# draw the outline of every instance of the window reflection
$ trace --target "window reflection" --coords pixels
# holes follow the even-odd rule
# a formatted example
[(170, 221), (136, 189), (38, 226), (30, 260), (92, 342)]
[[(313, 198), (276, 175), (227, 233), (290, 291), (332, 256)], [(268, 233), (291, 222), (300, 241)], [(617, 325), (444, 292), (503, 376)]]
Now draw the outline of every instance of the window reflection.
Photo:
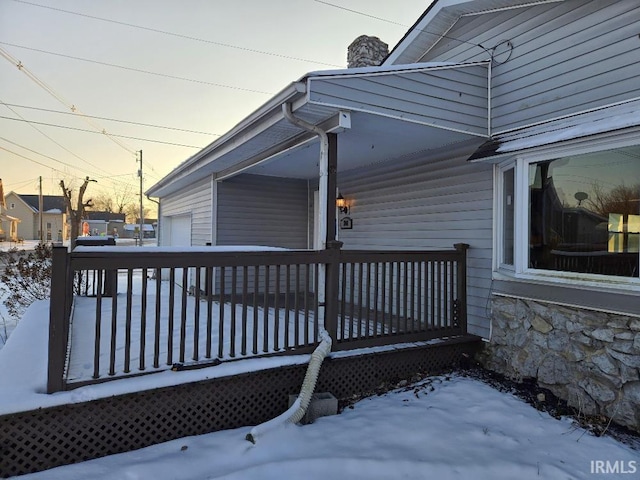
[(640, 147), (636, 146), (605, 152), (568, 157), (532, 164), (529, 170), (529, 264), (530, 268), (633, 277), (639, 277), (640, 203)]

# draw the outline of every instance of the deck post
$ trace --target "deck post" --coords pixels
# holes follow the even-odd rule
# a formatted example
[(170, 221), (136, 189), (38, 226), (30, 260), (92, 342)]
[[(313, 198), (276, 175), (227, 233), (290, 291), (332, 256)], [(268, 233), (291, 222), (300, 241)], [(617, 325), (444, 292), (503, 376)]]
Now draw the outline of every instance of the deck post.
[(53, 246), (52, 253), (51, 286), (48, 355), (48, 370), (47, 393), (52, 393), (64, 390), (64, 374), (69, 330), (70, 298), (74, 292), (68, 290), (71, 286), (69, 280), (69, 254), (66, 246)]
[(454, 247), (460, 255), (457, 265), (457, 291), (458, 313), (458, 321), (463, 334), (467, 334), (467, 251), (469, 248), (469, 244), (462, 243), (458, 243), (453, 245)]
[(324, 324), (325, 328), (332, 340), (333, 349), (335, 349), (337, 338), (337, 327), (339, 294), (340, 252), (343, 242), (333, 240), (326, 243), (328, 255), (325, 272), (326, 276), (325, 285), (325, 313)]

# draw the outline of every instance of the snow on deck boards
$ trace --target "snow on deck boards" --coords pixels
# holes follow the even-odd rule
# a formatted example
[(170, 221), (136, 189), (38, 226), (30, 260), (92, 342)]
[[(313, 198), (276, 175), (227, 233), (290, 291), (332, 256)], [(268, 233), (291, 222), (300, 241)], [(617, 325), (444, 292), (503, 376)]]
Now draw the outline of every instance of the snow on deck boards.
[[(147, 308), (146, 317), (142, 315), (142, 295), (132, 296), (129, 348), (129, 364), (131, 373), (156, 370), (165, 370), (175, 363), (188, 363), (215, 359), (226, 360), (236, 357), (247, 357), (284, 350), (285, 346), (302, 346), (314, 343), (314, 313), (309, 311), (307, 323), (304, 313), (287, 312), (279, 309), (277, 320), (275, 310), (235, 304), (235, 331), (232, 325), (233, 310), (231, 304), (223, 304), (223, 323), (220, 329), (220, 302), (212, 302), (211, 321), (208, 321), (207, 302), (201, 301), (199, 311), (196, 316), (196, 299), (192, 296), (187, 296), (185, 321), (182, 325), (182, 303), (178, 297), (173, 306), (174, 319), (172, 329), (169, 322), (168, 287), (167, 282), (162, 282), (162, 288), (168, 290), (161, 297), (161, 315), (156, 323), (156, 295), (146, 295)], [(96, 297), (75, 297), (71, 333), (71, 344), (68, 373), (68, 382), (91, 380), (94, 374), (94, 364), (96, 329)], [(112, 299), (104, 296), (101, 309), (99, 367), (100, 377), (108, 375), (111, 361)], [(125, 371), (127, 302), (125, 293), (117, 295), (115, 366), (115, 375), (123, 375)], [(157, 349), (159, 366), (154, 368), (154, 358)], [(243, 312), (246, 319), (246, 331), (243, 331)], [(219, 357), (219, 342), (222, 342), (222, 355)], [(211, 348), (210, 357), (206, 357), (208, 344)], [(180, 356), (181, 344), (185, 354)]]
[[(156, 279), (147, 279), (147, 295), (143, 297), (140, 278), (133, 282), (128, 348), (126, 336), (127, 328), (127, 316), (126, 273), (118, 276), (118, 293), (116, 299), (115, 327), (112, 322), (113, 304), (112, 297), (102, 297), (100, 309), (98, 371), (99, 378), (109, 377), (112, 361), (115, 378), (137, 373), (166, 370), (176, 363), (207, 363), (217, 359), (222, 361), (237, 358), (247, 358), (315, 344), (315, 312), (311, 309), (305, 314), (304, 310), (291, 310), (268, 308), (237, 303), (234, 309), (230, 303), (223, 303), (221, 320), (220, 302), (213, 301), (209, 320), (208, 304), (202, 297), (196, 314), (196, 297), (187, 295), (183, 322), (181, 290), (176, 286), (172, 326), (169, 319), (169, 282), (163, 280), (160, 285), (160, 315), (156, 318)], [(97, 297), (75, 296), (72, 312), (67, 381), (71, 383), (89, 381), (94, 378), (97, 301)], [(351, 319), (347, 317), (340, 323), (343, 339), (391, 332), (385, 325), (368, 324), (355, 320), (351, 326)], [(114, 327), (116, 340), (113, 359), (111, 355), (112, 331)], [(218, 348), (221, 342), (222, 348), (221, 355)], [(158, 364), (153, 365), (157, 354)], [(127, 370), (127, 351), (129, 355)]]

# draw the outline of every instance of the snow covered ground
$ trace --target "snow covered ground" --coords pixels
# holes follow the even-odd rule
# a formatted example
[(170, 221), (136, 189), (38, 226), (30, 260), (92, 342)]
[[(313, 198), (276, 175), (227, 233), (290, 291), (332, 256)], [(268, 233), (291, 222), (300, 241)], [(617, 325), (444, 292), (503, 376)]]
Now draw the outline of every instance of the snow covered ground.
[[(194, 479), (355, 479), (371, 480), (380, 479), (565, 479), (638, 478), (640, 474), (640, 452), (609, 437), (595, 437), (574, 425), (569, 419), (557, 420), (537, 410), (510, 394), (500, 392), (478, 380), (454, 375), (436, 377), (381, 396), (364, 399), (336, 416), (322, 418), (307, 426), (289, 425), (262, 435), (254, 445), (244, 439), (250, 427), (185, 438), (131, 452), (58, 468), (22, 477), (28, 479)], [(0, 354), (0, 415), (37, 408), (85, 401), (108, 396), (308, 361), (309, 356), (255, 358), (204, 369), (181, 372), (167, 371), (141, 377), (123, 379), (50, 395), (46, 395), (46, 373), (48, 302), (40, 301), (29, 308)]]
[[(249, 427), (180, 439), (128, 453), (107, 457), (21, 477), (27, 479), (67, 480), (102, 479), (279, 479), (408, 479), (458, 479), (489, 480), (637, 478), (640, 471), (640, 453), (610, 438), (591, 436), (567, 420), (560, 421), (540, 412), (511, 395), (500, 392), (477, 380), (455, 376), (430, 378), (421, 383), (380, 396), (364, 399), (336, 416), (320, 418), (313, 425), (301, 426), (290, 425), (266, 433), (253, 444), (245, 440)], [(617, 474), (603, 473), (617, 468)]]

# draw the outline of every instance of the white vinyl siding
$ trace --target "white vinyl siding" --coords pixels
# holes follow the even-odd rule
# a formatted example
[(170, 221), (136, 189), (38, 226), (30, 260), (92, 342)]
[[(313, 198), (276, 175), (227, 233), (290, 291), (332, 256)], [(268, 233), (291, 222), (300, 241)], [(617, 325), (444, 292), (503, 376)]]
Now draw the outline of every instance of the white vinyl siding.
[(453, 249), (454, 243), (468, 243), (468, 317), (469, 331), (484, 337), (489, 336), (489, 324), (486, 313), (487, 300), (489, 293), (492, 262), (492, 166), (480, 164), (468, 164), (468, 152), (454, 158), (432, 159), (416, 159), (400, 163), (381, 165), (339, 174), (339, 187), (344, 196), (352, 202), (350, 216), (353, 220), (353, 230), (339, 230), (339, 238), (344, 244), (345, 249), (399, 250), (434, 249)]
[(217, 245), (256, 245), (303, 249), (307, 248), (308, 234), (308, 194), (307, 181), (245, 174), (218, 183), (217, 192)]
[(636, 0), (607, 0), (591, 1), (567, 0), (567, 1), (471, 16), (461, 17), (441, 42), (418, 60), (423, 61), (448, 61), (459, 62), (483, 60), (489, 56), (478, 44), (489, 50), (505, 39), (514, 44), (511, 56), (504, 64), (493, 64), (491, 92), (493, 133), (510, 129), (640, 96), (640, 84), (637, 80), (640, 58), (637, 54), (640, 5)]
[(359, 77), (320, 77), (311, 79), (310, 101), (322, 105), (338, 105), (346, 109), (402, 119), (409, 121), (483, 135), (487, 134), (488, 84), (488, 64), (439, 67), (417, 72), (395, 72), (394, 76), (366, 75)]
[[(212, 193), (211, 178), (206, 178), (195, 183), (179, 192), (161, 199), (162, 210), (161, 208), (162, 216), (160, 222), (162, 223), (163, 219), (179, 216), (190, 215), (191, 221), (191, 245), (203, 246), (212, 241), (211, 235), (212, 229)], [(162, 245), (167, 245), (170, 240), (163, 235), (161, 242)], [(162, 226), (163, 232), (166, 232), (165, 226)]]

